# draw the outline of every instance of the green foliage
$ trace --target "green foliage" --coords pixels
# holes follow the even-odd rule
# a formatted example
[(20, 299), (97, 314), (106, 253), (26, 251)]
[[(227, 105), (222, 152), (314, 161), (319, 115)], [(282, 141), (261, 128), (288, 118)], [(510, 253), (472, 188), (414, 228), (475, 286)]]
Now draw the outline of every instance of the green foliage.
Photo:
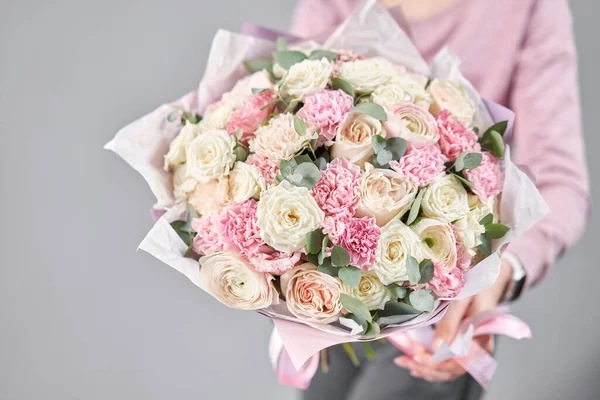
[(355, 96), (355, 91), (354, 89), (349, 82), (340, 78), (336, 77), (332, 78), (331, 79), (332, 87), (334, 90), (338, 90), (338, 89), (343, 91), (354, 98)]
[(510, 229), (508, 226), (501, 224), (490, 223), (485, 226), (486, 234), (489, 238), (494, 239), (499, 239), (505, 236), (506, 234)]
[(433, 311), (435, 298), (431, 291), (425, 290), (417, 290), (410, 293), (409, 298), (411, 305), (416, 309), (420, 311), (429, 312)]
[(482, 158), (482, 153), (478, 153), (462, 152), (458, 157), (454, 165), (455, 172), (459, 172), (463, 170), (468, 170), (476, 168), (481, 164)]
[(409, 213), (406, 223), (406, 225), (412, 225), (416, 220), (418, 216), (420, 211), (422, 198), (424, 194), (424, 190), (420, 190), (412, 204)]
[(252, 73), (264, 70), (266, 69), (268, 72), (272, 73), (273, 69), (273, 62), (269, 59), (254, 59), (250, 60), (245, 60), (244, 65), (248, 72)]
[(307, 56), (303, 53), (299, 51), (283, 50), (285, 51), (276, 51), (274, 54), (274, 61), (278, 64), (283, 68), (287, 70), (291, 68), (294, 64), (298, 63), (307, 59)]
[(312, 51), (309, 57), (312, 60), (321, 60), (319, 59), (325, 58), (330, 62), (335, 60), (338, 56), (338, 54), (328, 50), (317, 49)]
[(408, 256), (406, 260), (408, 276), (410, 284), (412, 285), (416, 285), (420, 280), (421, 279), (420, 268), (419, 262), (413, 257), (412, 256)]
[(356, 267), (352, 266), (343, 267), (339, 268), (338, 275), (341, 280), (350, 286), (357, 289), (361, 279), (362, 273), (360, 269)]
[(343, 307), (350, 312), (357, 318), (360, 323), (367, 322), (372, 322), (372, 317), (366, 305), (359, 300), (351, 296), (344, 293), (340, 293), (340, 299)]
[(350, 262), (350, 255), (347, 250), (340, 246), (334, 246), (332, 250), (331, 255), (332, 264), (339, 267), (343, 266), (347, 266)]
[(350, 111), (355, 113), (364, 114), (368, 115), (380, 121), (387, 121), (387, 115), (383, 107), (375, 103), (371, 102), (362, 102), (353, 107)]
[(428, 259), (424, 259), (419, 265), (420, 276), (419, 283), (419, 284), (423, 284), (428, 282), (433, 278), (434, 274), (434, 265), (432, 261)]

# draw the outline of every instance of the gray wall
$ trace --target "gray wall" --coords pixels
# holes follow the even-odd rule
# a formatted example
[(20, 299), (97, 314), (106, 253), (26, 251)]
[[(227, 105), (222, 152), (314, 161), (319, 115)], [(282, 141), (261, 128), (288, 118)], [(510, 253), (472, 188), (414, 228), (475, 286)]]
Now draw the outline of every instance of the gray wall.
[[(59, 399), (293, 399), (296, 392), (278, 385), (269, 365), (266, 352), (271, 323), (257, 314), (233, 311), (218, 304), (170, 268), (135, 248), (152, 224), (147, 210), (154, 199), (142, 179), (115, 155), (102, 150), (102, 146), (123, 125), (196, 86), (200, 79), (212, 36), (218, 27), (235, 30), (245, 20), (283, 29), (288, 25), (294, 2), (265, 0), (167, 1), (0, 0), (0, 156), (2, 178), (0, 204), (0, 400)], [(600, 276), (595, 245), (600, 226), (592, 220), (586, 238), (559, 263), (546, 281), (513, 309), (531, 325), (535, 339), (522, 342), (504, 340), (499, 349), (500, 366), (487, 399), (598, 399), (600, 363), (600, 310), (594, 301)], [(591, 171), (597, 171), (600, 161), (591, 151), (600, 144), (597, 129), (599, 81), (598, 68), (597, 0), (576, 0), (573, 4), (580, 55), (583, 103)], [(598, 188), (598, 174), (592, 174), (593, 187)], [(575, 284), (561, 285), (562, 278), (571, 279)]]

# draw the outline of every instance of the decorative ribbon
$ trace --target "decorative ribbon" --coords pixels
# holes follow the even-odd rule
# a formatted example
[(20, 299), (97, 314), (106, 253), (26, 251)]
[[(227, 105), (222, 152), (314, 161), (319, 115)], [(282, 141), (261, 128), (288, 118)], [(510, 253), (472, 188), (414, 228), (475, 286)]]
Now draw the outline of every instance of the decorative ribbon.
[[(524, 321), (507, 313), (508, 307), (499, 307), (493, 310), (483, 312), (469, 318), (462, 322), (457, 336), (450, 345), (443, 342), (433, 356), (432, 361), (437, 362), (453, 359), (467, 371), (482, 387), (486, 389), (497, 367), (497, 361), (472, 339), (475, 337), (489, 334), (506, 336), (516, 339), (531, 338), (531, 330)], [(319, 352), (314, 353), (299, 369), (295, 368), (293, 363), (276, 328), (272, 332), (269, 350), (272, 365), (281, 384), (303, 389), (307, 388), (319, 365)], [(391, 343), (409, 357), (413, 356), (411, 341), (417, 341), (431, 350), (433, 338), (434, 328), (430, 325), (404, 331), (396, 332), (386, 337)]]

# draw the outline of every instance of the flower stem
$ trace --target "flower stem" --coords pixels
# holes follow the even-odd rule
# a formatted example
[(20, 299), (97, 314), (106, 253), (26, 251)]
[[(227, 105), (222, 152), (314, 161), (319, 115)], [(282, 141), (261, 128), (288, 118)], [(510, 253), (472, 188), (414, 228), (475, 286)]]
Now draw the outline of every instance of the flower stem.
[(370, 343), (368, 342), (362, 342), (361, 345), (362, 343), (363, 350), (367, 359), (370, 360), (374, 359), (375, 357), (375, 353)]
[(329, 372), (329, 368), (328, 351), (327, 349), (323, 349), (320, 353), (321, 359), (321, 372), (325, 374)]
[(350, 360), (355, 367), (357, 367), (361, 364), (355, 352), (351, 343), (343, 343), (343, 347), (350, 359)]

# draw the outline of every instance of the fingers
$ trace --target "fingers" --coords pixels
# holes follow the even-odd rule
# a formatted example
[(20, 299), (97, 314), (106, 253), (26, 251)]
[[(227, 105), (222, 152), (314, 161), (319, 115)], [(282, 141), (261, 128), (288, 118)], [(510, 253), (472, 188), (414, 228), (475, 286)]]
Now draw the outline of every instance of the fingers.
[(489, 353), (493, 352), (495, 347), (495, 343), (494, 336), (492, 335), (482, 335), (484, 336), (479, 336), (475, 338), (474, 337), (474, 341), (478, 343), (483, 349)]
[(461, 322), (471, 302), (471, 298), (466, 298), (468, 299), (456, 300), (451, 303), (445, 315), (439, 323), (437, 324), (434, 335), (433, 347), (436, 351), (442, 341), (449, 343), (453, 340), (457, 332)]
[(400, 356), (393, 361), (399, 366), (408, 369), (412, 376), (432, 382), (453, 381), (464, 373), (464, 371), (458, 370), (438, 370), (435, 365), (425, 365), (413, 360), (406, 356)]

